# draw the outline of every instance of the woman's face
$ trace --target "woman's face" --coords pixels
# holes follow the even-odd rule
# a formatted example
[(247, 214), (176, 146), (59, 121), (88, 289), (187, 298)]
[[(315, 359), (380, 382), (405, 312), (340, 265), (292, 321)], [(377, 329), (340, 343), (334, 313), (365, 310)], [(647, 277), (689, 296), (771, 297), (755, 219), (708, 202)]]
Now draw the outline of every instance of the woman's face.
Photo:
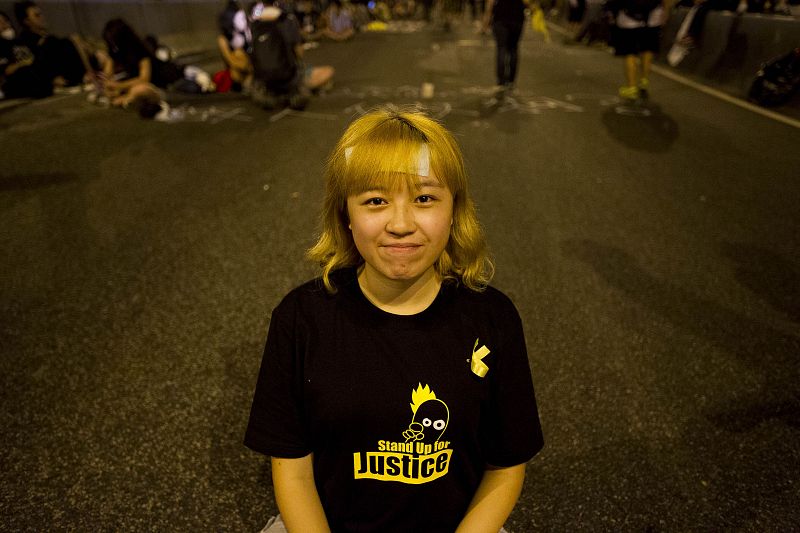
[(8, 30), (12, 30), (13, 32), (13, 27), (12, 27), (10, 22), (4, 15), (0, 15), (0, 33), (5, 32)]
[(413, 281), (430, 272), (448, 243), (453, 217), (453, 196), (449, 189), (433, 176), (421, 177), (420, 187), (410, 187), (405, 182), (399, 190), (377, 189), (348, 197), (347, 204), (351, 230), (355, 244), (370, 274), (393, 280), (404, 280)]

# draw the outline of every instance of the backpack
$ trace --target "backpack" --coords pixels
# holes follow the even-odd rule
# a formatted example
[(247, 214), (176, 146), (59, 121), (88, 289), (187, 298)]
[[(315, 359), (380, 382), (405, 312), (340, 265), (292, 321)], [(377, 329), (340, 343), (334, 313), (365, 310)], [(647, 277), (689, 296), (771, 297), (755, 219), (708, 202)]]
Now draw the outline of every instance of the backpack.
[(764, 64), (758, 72), (756, 78), (752, 83), (748, 95), (750, 100), (762, 106), (778, 106), (787, 103), (800, 88), (800, 47)]
[(282, 25), (286, 20), (287, 15), (283, 12), (277, 20), (256, 20), (251, 23), (252, 45), (251, 58), (255, 77), (263, 82), (268, 86), (278, 86), (289, 83), (295, 79), (298, 71), (298, 63), (294, 52), (284, 36)]

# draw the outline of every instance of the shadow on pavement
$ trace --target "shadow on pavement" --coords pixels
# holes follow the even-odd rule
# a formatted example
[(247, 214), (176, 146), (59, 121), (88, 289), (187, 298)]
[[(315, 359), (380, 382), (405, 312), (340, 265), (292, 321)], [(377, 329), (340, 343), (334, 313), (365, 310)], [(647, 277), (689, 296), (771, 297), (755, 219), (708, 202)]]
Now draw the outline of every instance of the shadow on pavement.
[(210, 480), (215, 492), (221, 496), (218, 505), (229, 505), (234, 502), (241, 523), (250, 531), (259, 531), (269, 517), (278, 513), (272, 491), (271, 468), (269, 459), (246, 448), (243, 443), (244, 435), (250, 408), (254, 378), (251, 374), (253, 355), (262, 352), (261, 344), (243, 343), (224, 348), (219, 354), (224, 370), (224, 380), (220, 385), (220, 397), (217, 411), (209, 414), (212, 424), (212, 442), (208, 468), (211, 473)]
[(602, 117), (603, 124), (614, 139), (635, 150), (650, 152), (667, 152), (679, 136), (679, 128), (677, 122), (662, 111), (659, 105), (649, 102), (632, 104), (622, 103), (607, 108)]
[(71, 173), (56, 172), (54, 173), (21, 174), (8, 176), (0, 176), (0, 191), (30, 190), (37, 189), (54, 185), (58, 185), (74, 181), (80, 178), (76, 175)]
[(732, 261), (735, 265), (735, 277), (740, 284), (762, 298), (775, 309), (785, 314), (796, 323), (800, 324), (800, 268), (786, 259), (775, 253), (760, 246), (747, 243), (723, 243), (721, 247), (723, 255)]
[[(711, 391), (719, 398), (705, 414), (712, 424), (727, 431), (742, 432), (752, 429), (764, 422), (778, 420), (800, 429), (800, 338), (772, 327), (768, 323), (755, 320), (739, 312), (665, 280), (658, 279), (643, 269), (632, 256), (624, 250), (589, 240), (572, 240), (562, 243), (563, 254), (589, 265), (610, 287), (622, 292), (641, 305), (665, 318), (678, 329), (704, 339), (745, 366), (751, 375), (757, 377), (759, 385), (755, 387), (746, 386), (743, 378), (739, 387), (734, 385), (723, 391)], [(786, 279), (785, 263), (772, 265), (781, 272), (776, 274), (777, 279)], [(757, 287), (763, 294), (763, 285)]]

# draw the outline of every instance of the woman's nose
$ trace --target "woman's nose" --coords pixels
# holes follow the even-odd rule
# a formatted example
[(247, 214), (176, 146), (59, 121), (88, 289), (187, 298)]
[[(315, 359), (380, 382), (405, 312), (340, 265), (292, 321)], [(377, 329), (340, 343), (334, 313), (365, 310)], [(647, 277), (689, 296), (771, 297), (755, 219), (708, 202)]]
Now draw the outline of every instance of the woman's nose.
[(389, 233), (404, 235), (411, 233), (415, 230), (415, 224), (413, 210), (412, 206), (402, 203), (394, 205), (390, 212), (390, 216), (387, 222), (386, 229)]

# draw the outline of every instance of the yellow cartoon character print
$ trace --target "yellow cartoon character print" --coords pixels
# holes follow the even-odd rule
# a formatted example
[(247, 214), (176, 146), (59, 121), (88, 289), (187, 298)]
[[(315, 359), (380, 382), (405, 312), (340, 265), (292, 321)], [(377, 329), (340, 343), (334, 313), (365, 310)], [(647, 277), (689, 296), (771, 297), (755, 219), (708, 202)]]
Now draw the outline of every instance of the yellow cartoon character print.
[(402, 434), (406, 442), (414, 442), (419, 441), (431, 443), (439, 441), (447, 427), (449, 420), (449, 409), (443, 401), (439, 400), (429, 386), (418, 383), (418, 387), (412, 391), (412, 401), (410, 405), (413, 416), (408, 428)]

